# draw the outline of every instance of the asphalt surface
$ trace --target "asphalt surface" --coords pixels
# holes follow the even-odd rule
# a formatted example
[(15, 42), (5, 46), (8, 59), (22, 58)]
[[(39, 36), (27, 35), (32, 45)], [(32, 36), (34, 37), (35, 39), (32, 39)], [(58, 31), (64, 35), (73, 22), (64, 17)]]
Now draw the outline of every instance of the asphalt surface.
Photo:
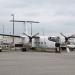
[(75, 75), (75, 52), (65, 53), (67, 52), (63, 53), (59, 54), (61, 53), (52, 53), (36, 52), (1, 52), (0, 55), (0, 75)]

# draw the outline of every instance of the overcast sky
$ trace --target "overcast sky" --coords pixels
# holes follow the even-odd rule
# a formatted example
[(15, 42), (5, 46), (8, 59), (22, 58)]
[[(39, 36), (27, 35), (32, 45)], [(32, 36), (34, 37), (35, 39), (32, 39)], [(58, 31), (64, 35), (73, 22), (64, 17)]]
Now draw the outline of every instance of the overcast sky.
[[(45, 34), (48, 34), (52, 32), (75, 32), (75, 0), (0, 0), (0, 33), (4, 32), (3, 31), (3, 26), (4, 24), (5, 33), (9, 33), (11, 32), (12, 34), (12, 23), (10, 21), (12, 18), (11, 14), (13, 13), (15, 15), (15, 19), (20, 20), (26, 20), (39, 21), (41, 23), (37, 24), (33, 24), (33, 31), (34, 33), (38, 32), (43, 33), (44, 30)], [(23, 23), (15, 23), (15, 34), (18, 34), (23, 32), (24, 30), (24, 28)], [(30, 31), (30, 24), (27, 24), (27, 29), (29, 33)]]

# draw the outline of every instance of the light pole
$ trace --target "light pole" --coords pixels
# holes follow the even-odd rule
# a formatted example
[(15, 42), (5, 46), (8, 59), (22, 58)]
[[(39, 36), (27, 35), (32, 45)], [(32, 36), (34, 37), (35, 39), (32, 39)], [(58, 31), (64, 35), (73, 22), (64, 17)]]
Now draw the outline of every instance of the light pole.
[[(3, 35), (4, 33), (4, 24), (3, 26)], [(4, 39), (4, 36), (3, 37)]]
[(32, 35), (32, 22), (30, 23), (31, 25), (31, 37)]
[(14, 14), (11, 14), (11, 15), (13, 18), (13, 44), (14, 42)]
[(26, 22), (24, 20), (24, 33), (26, 33)]

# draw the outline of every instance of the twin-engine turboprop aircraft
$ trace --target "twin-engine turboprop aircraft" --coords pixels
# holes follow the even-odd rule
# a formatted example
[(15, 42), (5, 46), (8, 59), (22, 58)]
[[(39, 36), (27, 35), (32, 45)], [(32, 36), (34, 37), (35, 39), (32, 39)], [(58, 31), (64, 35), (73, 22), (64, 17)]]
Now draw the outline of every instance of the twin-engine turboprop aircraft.
[[(30, 45), (31, 47), (33, 47), (33, 48), (56, 48), (56, 47), (59, 47), (63, 49), (63, 48), (66, 48), (67, 52), (69, 52), (70, 50), (69, 50), (71, 48), (72, 49), (75, 48), (75, 45), (74, 44), (71, 44), (72, 42), (70, 41), (71, 38), (75, 38), (75, 36), (74, 35), (71, 35), (71, 36), (67, 37), (61, 33), (60, 33), (62, 36), (60, 37), (60, 36), (40, 36), (38, 35), (39, 33), (37, 33), (35, 35), (30, 36), (31, 35), (25, 34), (24, 32), (23, 35), (20, 36), (17, 36), (17, 35), (0, 34), (0, 35), (2, 35), (2, 36), (19, 37), (23, 39), (22, 43), (23, 42), (23, 44), (27, 44), (27, 45)], [(63, 36), (63, 37), (62, 37)]]

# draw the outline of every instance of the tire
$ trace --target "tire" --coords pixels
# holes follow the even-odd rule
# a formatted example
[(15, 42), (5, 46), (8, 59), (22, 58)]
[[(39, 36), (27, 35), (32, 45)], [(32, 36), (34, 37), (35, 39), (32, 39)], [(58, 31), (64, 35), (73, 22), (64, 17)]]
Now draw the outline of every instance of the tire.
[(1, 52), (2, 52), (1, 48), (0, 51)]
[[(55, 43), (56, 51), (54, 52), (59, 53), (60, 53), (60, 43)], [(59, 48), (59, 52), (58, 50)], [(57, 48), (58, 48), (58, 49), (57, 50)]]
[(22, 48), (22, 52), (26, 52), (26, 48)]

